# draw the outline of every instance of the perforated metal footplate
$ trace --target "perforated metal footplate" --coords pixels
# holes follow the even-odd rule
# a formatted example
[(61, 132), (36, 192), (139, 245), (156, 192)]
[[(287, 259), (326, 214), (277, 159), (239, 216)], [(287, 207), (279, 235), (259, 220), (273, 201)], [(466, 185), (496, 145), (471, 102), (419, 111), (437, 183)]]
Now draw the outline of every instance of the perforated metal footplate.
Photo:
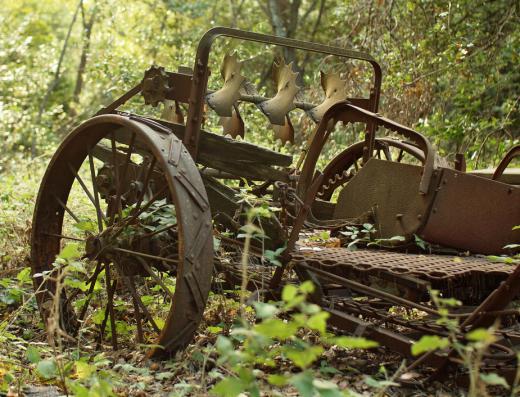
[(505, 279), (514, 270), (514, 266), (502, 263), (494, 263), (482, 257), (463, 257), (444, 255), (425, 255), (363, 249), (355, 251), (351, 251), (345, 248), (322, 248), (310, 251), (301, 249), (292, 254), (295, 262), (304, 261), (309, 265), (345, 277), (366, 280), (370, 276), (393, 281), (397, 284), (401, 281), (404, 288), (413, 285), (414, 289), (428, 288), (426, 282), (430, 284), (432, 288), (439, 290), (446, 296), (452, 296), (469, 303), (483, 299)]

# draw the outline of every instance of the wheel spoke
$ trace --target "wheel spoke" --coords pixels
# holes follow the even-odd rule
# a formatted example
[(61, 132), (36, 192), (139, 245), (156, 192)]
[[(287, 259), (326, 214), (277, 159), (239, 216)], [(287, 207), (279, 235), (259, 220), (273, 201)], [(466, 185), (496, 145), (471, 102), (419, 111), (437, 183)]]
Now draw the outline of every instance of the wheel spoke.
[[(109, 311), (107, 306), (105, 306), (104, 318), (100, 327), (100, 330), (98, 338), (98, 348), (99, 348), (103, 340), (107, 322), (109, 317)], [(116, 285), (116, 281), (118, 280), (115, 280), (112, 284), (112, 285), (108, 284), (107, 289), (107, 293), (110, 293), (110, 291), (115, 291)]]
[[(152, 326), (154, 328), (155, 332), (159, 333), (161, 331), (157, 325), (152, 316), (140, 298), (135, 287), (135, 284), (132, 277), (121, 276), (121, 278), (134, 299), (135, 299), (141, 310), (145, 315)], [(124, 274), (119, 266), (116, 264), (121, 275)]]
[(162, 257), (148, 254), (136, 251), (121, 248), (117, 247), (113, 247), (110, 249), (120, 252), (136, 256), (165, 262), (172, 263), (176, 265), (178, 265), (179, 261), (177, 260)]
[(136, 298), (132, 295), (132, 299), (134, 310), (137, 328), (137, 339), (138, 343), (144, 343), (144, 339), (142, 325), (142, 318), (141, 313), (138, 302), (137, 302)]
[(137, 219), (139, 215), (148, 209), (168, 188), (167, 184), (166, 186), (165, 184), (158, 192), (156, 192), (153, 196), (147, 203), (131, 216), (124, 221), (123, 222), (120, 227), (118, 231), (119, 232), (114, 233), (113, 238), (114, 238), (120, 235), (120, 234), (124, 229), (124, 227), (130, 224)]
[[(115, 134), (113, 131), (111, 134), (111, 148), (114, 166), (115, 182), (117, 187), (119, 187), (120, 183), (119, 167), (117, 157), (117, 153), (115, 141)], [(119, 204), (116, 199), (115, 206), (115, 208), (112, 208), (110, 218), (110, 224), (114, 224), (115, 216), (116, 212), (118, 212), (121, 218), (121, 210)]]
[[(83, 190), (95, 208), (96, 206), (95, 200), (94, 198), (86, 186), (84, 182), (75, 169), (69, 164), (68, 165), (70, 170), (74, 176), (81, 186)], [(104, 220), (106, 221), (104, 215), (102, 215)]]
[(155, 167), (156, 162), (156, 158), (154, 156), (151, 161), (147, 172), (145, 176), (145, 178), (142, 189), (135, 206), (135, 211), (139, 210), (147, 190)]
[(388, 145), (384, 144), (383, 147), (383, 152), (385, 156), (386, 160), (390, 161), (394, 161), (392, 159), (392, 155), (390, 149)]
[(164, 227), (138, 237), (139, 238), (143, 239), (144, 238), (149, 238), (155, 235), (160, 234), (171, 229), (175, 228), (177, 225), (177, 223), (173, 223), (175, 224), (168, 225)]
[(60, 238), (65, 239), (82, 242), (83, 242), (86, 240), (74, 237), (67, 236), (59, 234), (49, 233), (43, 233), (43, 235), (46, 235), (52, 237), (56, 237)]
[[(107, 304), (110, 318), (111, 326), (111, 339), (114, 350), (118, 350), (117, 341), (117, 334), (115, 318), (113, 299), (117, 283), (117, 280), (114, 280), (113, 287), (108, 289), (108, 300)], [(105, 271), (106, 280), (107, 286), (111, 286), (111, 280), (110, 267), (111, 266), (107, 265)]]
[(100, 263), (98, 263), (95, 269), (93, 274), (87, 282), (87, 284), (90, 284), (89, 289), (86, 296), (87, 296), (86, 300), (81, 309), (79, 317), (79, 321), (83, 321), (85, 317), (89, 305), (92, 298), (92, 294), (94, 290), (96, 281), (97, 281), (97, 278), (103, 269), (105, 267)]
[(54, 197), (60, 206), (73, 218), (76, 223), (79, 223), (80, 221), (78, 217), (73, 213), (61, 199), (55, 195), (54, 196)]
[(400, 149), (399, 150), (398, 156), (396, 161), (399, 162), (401, 162), (404, 155), (404, 151), (402, 148)]
[(143, 267), (147, 272), (155, 281), (158, 285), (159, 284), (168, 295), (173, 300), (174, 296), (168, 288), (160, 278), (146, 262), (144, 259), (138, 257), (139, 262), (140, 262)]
[[(131, 136), (128, 150), (123, 168), (122, 174), (121, 174), (119, 182), (117, 186), (116, 201), (116, 207), (118, 210), (121, 218), (121, 202), (122, 188), (124, 183), (125, 183), (128, 167), (131, 159), (131, 155), (134, 149), (135, 140), (136, 136), (135, 131)], [(115, 153), (115, 145), (112, 146), (113, 153)]]
[(90, 170), (93, 190), (96, 210), (98, 225), (99, 232), (103, 231), (103, 213), (100, 206), (99, 196), (96, 183), (95, 168), (94, 162), (91, 150), (89, 150), (88, 154), (89, 160)]

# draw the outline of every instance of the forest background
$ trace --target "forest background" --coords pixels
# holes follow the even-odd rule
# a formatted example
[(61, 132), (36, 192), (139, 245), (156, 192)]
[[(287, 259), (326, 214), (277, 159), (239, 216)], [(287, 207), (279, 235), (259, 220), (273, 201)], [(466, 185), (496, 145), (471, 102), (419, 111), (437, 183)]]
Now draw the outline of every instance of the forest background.
[[(0, 0), (0, 216), (0, 274), (4, 283), (0, 292), (0, 318), (16, 313), (32, 292), (31, 279), (27, 272), (30, 230), (35, 198), (43, 172), (58, 144), (70, 130), (139, 82), (145, 70), (155, 63), (173, 71), (180, 66), (192, 66), (198, 41), (206, 30), (220, 25), (370, 52), (382, 66), (383, 80), (380, 114), (423, 132), (449, 161), (454, 161), (456, 153), (465, 153), (469, 169), (495, 167), (507, 150), (520, 141), (520, 2), (513, 0), (221, 0)], [(302, 91), (307, 100), (319, 103), (323, 97), (319, 84), (320, 70), (337, 69), (347, 80), (350, 94), (366, 93), (370, 78), (367, 67), (353, 61), (345, 64), (295, 51), (276, 52), (273, 48), (249, 44), (239, 47), (233, 42), (217, 46), (212, 57), (212, 88), (219, 86), (219, 65), (225, 52), (237, 49), (240, 60), (245, 60), (245, 75), (264, 94), (272, 96), (274, 89), (270, 76), (273, 58), (282, 56), (300, 72)], [(264, 116), (257, 111), (244, 109), (246, 139), (272, 147), (279, 147)], [(38, 318), (34, 304), (14, 326), (21, 334), (6, 350), (25, 349), (24, 340), (45, 339), (42, 335), (32, 335), (28, 324)], [(296, 145), (280, 149), (297, 156), (313, 125), (301, 113), (292, 120), (296, 130)], [(337, 135), (321, 156), (325, 162), (347, 145), (359, 139), (359, 131), (349, 135)], [(149, 112), (140, 101), (129, 103), (129, 110)], [(218, 132), (219, 127), (209, 115), (206, 128)], [(18, 373), (28, 365), (15, 363), (8, 373)], [(24, 372), (32, 380), (33, 366)], [(0, 382), (0, 394), (10, 386)], [(191, 366), (189, 360), (180, 360), (179, 365)], [(0, 357), (6, 354), (1, 342)]]

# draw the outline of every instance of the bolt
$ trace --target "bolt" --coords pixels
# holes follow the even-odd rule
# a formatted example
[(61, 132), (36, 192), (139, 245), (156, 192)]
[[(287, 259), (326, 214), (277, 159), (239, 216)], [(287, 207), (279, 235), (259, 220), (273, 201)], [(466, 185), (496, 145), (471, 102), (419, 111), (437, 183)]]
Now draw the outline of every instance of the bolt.
[(403, 216), (403, 214), (399, 213), (397, 215), (396, 213), (396, 218), (397, 220), (401, 220)]
[(418, 220), (421, 220), (422, 219), (422, 215), (420, 214), (418, 214), (417, 217)]

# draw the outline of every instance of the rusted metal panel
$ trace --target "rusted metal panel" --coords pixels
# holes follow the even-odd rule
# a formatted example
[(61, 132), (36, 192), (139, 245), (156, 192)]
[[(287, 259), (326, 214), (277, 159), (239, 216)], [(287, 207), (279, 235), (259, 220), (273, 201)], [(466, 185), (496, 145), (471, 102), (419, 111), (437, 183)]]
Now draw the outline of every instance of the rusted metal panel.
[(442, 173), (428, 219), (420, 234), (425, 240), (443, 245), (465, 250), (476, 253), (493, 254), (503, 252), (503, 247), (508, 244), (520, 242), (520, 230), (512, 231), (513, 227), (520, 224), (520, 186), (514, 186), (449, 169), (442, 168)]
[(415, 254), (364, 249), (353, 251), (342, 248), (325, 248), (318, 251), (300, 251), (292, 255), (294, 262), (304, 261), (311, 266), (331, 272), (344, 277), (352, 277), (368, 281), (369, 276), (400, 284), (403, 289), (410, 288), (419, 292), (427, 292), (428, 286), (415, 282), (410, 278), (416, 278), (430, 283), (433, 288), (441, 291), (446, 296), (452, 296), (467, 302), (478, 302), (486, 296), (513, 272), (514, 268), (509, 264), (489, 262), (486, 258), (453, 256), (449, 255)]
[(420, 195), (418, 189), (422, 176), (423, 167), (371, 158), (348, 183), (343, 189), (339, 195), (334, 217), (341, 219), (353, 219), (364, 213), (372, 213), (374, 223), (380, 237), (385, 238), (396, 236), (403, 236), (408, 239), (412, 237), (423, 224), (432, 201), (434, 189), (429, 189), (428, 195)]

